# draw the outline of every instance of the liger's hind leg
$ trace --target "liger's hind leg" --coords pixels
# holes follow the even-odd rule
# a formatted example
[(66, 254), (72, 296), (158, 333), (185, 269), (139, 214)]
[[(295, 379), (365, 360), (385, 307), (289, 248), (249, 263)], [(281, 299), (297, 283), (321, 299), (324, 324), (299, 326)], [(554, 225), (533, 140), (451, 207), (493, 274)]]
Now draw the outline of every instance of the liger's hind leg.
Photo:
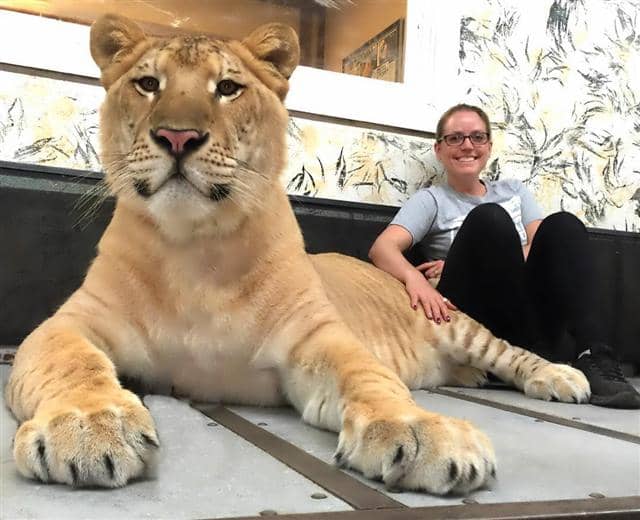
[(461, 313), (453, 313), (451, 322), (440, 325), (440, 335), (438, 339), (438, 349), (449, 356), (456, 363), (492, 373), (504, 381), (513, 385), (531, 397), (546, 400), (556, 399), (560, 401), (581, 403), (588, 402), (590, 395), (589, 383), (581, 372), (567, 365), (554, 364), (527, 350), (510, 345), (507, 341), (497, 338), (486, 328), (476, 321)]
[(484, 386), (487, 381), (487, 375), (486, 371), (471, 366), (459, 365), (455, 365), (450, 368), (450, 373), (445, 384), (446, 385), (476, 388)]

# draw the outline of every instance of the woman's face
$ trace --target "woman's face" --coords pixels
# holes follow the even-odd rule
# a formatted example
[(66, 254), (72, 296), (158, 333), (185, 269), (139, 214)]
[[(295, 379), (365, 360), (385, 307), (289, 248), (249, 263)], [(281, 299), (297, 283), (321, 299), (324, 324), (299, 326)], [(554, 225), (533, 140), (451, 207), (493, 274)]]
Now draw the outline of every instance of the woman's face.
[[(434, 148), (437, 158), (443, 165), (448, 175), (461, 179), (469, 177), (479, 178), (480, 172), (484, 169), (490, 155), (492, 145), (490, 141), (480, 145), (472, 143), (470, 138), (465, 138), (460, 145), (449, 145), (444, 140), (435, 143)], [(445, 123), (443, 135), (457, 134), (468, 135), (479, 132), (489, 132), (484, 123), (478, 114), (472, 111), (460, 111), (452, 114)]]

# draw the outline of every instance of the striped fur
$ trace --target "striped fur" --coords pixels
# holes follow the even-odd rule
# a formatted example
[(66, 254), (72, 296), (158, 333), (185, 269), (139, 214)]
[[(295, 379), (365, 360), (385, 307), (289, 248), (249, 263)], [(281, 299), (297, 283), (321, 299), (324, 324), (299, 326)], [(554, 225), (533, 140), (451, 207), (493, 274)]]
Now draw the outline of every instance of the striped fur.
[[(100, 19), (92, 29), (92, 54), (102, 69), (107, 95), (101, 113), (102, 157), (108, 184), (117, 198), (116, 209), (83, 284), (54, 315), (27, 337), (19, 349), (6, 390), (6, 401), (21, 424), (14, 441), (15, 466), (26, 477), (75, 485), (121, 486), (153, 468), (159, 443), (152, 418), (138, 397), (121, 387), (120, 378), (140, 380), (146, 388), (202, 400), (269, 405), (292, 404), (308, 423), (339, 432), (336, 461), (392, 486), (438, 493), (465, 492), (486, 485), (495, 475), (495, 454), (488, 438), (469, 423), (427, 412), (414, 403), (409, 390), (451, 383), (477, 386), (489, 370), (536, 398), (585, 401), (589, 387), (579, 371), (552, 364), (496, 338), (476, 322), (457, 312), (450, 324), (435, 326), (409, 307), (404, 289), (396, 280), (369, 265), (340, 255), (307, 256), (297, 223), (279, 179), (285, 160), (286, 112), (281, 101), (299, 54), (296, 36), (282, 25), (262, 28), (241, 43), (179, 37), (166, 41), (147, 38), (133, 22), (113, 16)], [(180, 162), (181, 176), (174, 174), (176, 162), (149, 135), (157, 128), (191, 129), (208, 137)], [(216, 82), (230, 75), (243, 89), (228, 100), (215, 92)], [(158, 77), (158, 92), (146, 92), (136, 81), (141, 76)]]

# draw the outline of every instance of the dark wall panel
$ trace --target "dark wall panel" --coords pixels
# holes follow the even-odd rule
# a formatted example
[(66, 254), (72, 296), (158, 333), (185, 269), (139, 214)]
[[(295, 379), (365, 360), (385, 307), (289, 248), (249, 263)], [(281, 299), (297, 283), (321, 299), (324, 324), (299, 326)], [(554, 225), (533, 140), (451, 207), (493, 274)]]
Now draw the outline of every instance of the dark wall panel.
[[(10, 169), (0, 166), (0, 324), (0, 344), (18, 344), (39, 323), (54, 312), (69, 294), (78, 287), (95, 252), (96, 245), (113, 212), (113, 201), (108, 199), (100, 204), (92, 217), (81, 222), (81, 212), (76, 208), (80, 194), (95, 184), (95, 180), (60, 175), (52, 177), (51, 173)], [(607, 340), (614, 344), (624, 359), (640, 362), (640, 320), (637, 315), (640, 304), (640, 235), (599, 230), (590, 230), (593, 252), (600, 276), (595, 280), (584, 281), (596, 285), (600, 294), (599, 315), (607, 329)], [(311, 253), (336, 251), (366, 260), (369, 246), (396, 213), (396, 208), (302, 197), (290, 197), (304, 235), (307, 249)], [(90, 206), (97, 200), (85, 196), (85, 204)], [(410, 255), (415, 263), (420, 260), (416, 255)]]
[(633, 360), (640, 364), (640, 239), (636, 237), (625, 237), (619, 240), (616, 252), (618, 260), (616, 300), (611, 307), (616, 314), (616, 324), (614, 342), (623, 358)]
[(111, 205), (107, 203), (85, 230), (73, 225), (74, 205), (78, 199), (76, 194), (32, 191), (20, 189), (0, 188), (0, 221), (2, 225), (0, 232), (0, 330), (0, 344), (16, 344), (41, 321), (52, 314), (68, 295), (80, 285), (89, 264), (95, 255), (95, 247), (110, 217)]

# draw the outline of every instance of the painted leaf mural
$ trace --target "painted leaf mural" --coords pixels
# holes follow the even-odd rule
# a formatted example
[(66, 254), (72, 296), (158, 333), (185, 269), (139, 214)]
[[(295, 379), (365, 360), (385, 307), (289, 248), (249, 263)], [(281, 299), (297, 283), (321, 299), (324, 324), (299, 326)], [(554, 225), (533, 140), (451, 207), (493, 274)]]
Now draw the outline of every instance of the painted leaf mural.
[(562, 209), (574, 212), (590, 226), (640, 232), (640, 208), (636, 195), (640, 187), (640, 52), (640, 3), (629, 0), (544, 0), (525, 3), (513, 0), (486, 0), (472, 4), (460, 23), (460, 75), (470, 87), (465, 100), (485, 107), (496, 124), (494, 151), (496, 162), (491, 165), (491, 173), (521, 179), (530, 186), (545, 209), (550, 212)]
[[(494, 122), (494, 151), (484, 175), (489, 178), (518, 178), (525, 182), (548, 213), (563, 209), (575, 213), (589, 226), (640, 232), (640, 73), (640, 2), (636, 0), (479, 0), (467, 4), (460, 22), (459, 81), (468, 86), (464, 100), (484, 107)], [(289, 193), (335, 199), (394, 205), (400, 205), (420, 187), (442, 181), (442, 170), (432, 154), (433, 139), (422, 137), (292, 116), (288, 128), (289, 161), (282, 180)], [(97, 129), (98, 109), (104, 93), (101, 87), (0, 71), (0, 160), (50, 165), (82, 170), (99, 170)]]

